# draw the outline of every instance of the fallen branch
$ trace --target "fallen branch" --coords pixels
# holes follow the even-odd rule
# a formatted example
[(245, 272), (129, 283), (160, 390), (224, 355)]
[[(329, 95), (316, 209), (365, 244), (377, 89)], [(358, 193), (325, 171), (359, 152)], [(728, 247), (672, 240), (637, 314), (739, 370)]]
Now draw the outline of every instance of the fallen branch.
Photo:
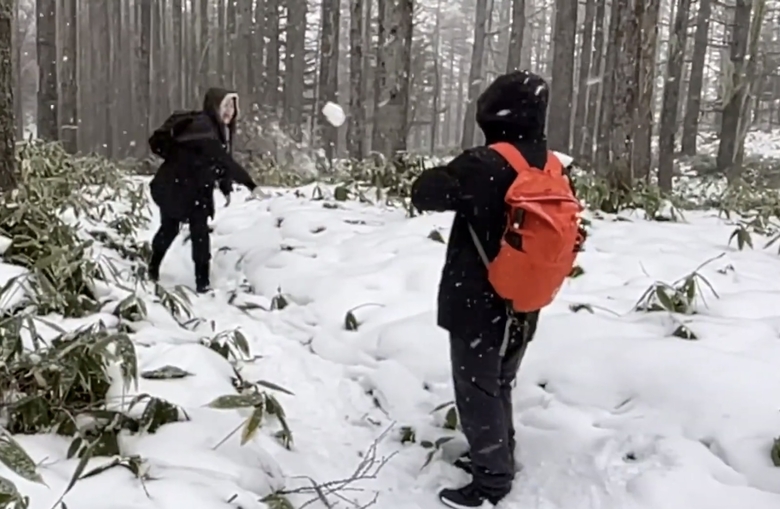
[(365, 509), (375, 504), (378, 499), (379, 492), (375, 491), (372, 499), (364, 503), (359, 503), (346, 497), (344, 492), (365, 491), (353, 485), (362, 481), (377, 479), (379, 473), (386, 464), (394, 457), (397, 452), (382, 457), (378, 456), (378, 445), (395, 425), (391, 425), (379, 435), (362, 455), (360, 461), (351, 475), (347, 478), (319, 483), (313, 478), (306, 476), (297, 476), (292, 479), (302, 479), (308, 481), (311, 485), (287, 490), (281, 490), (275, 494), (284, 496), (305, 494), (314, 496), (297, 509), (303, 509), (318, 501), (322, 503), (325, 508), (332, 509), (338, 504), (338, 500), (332, 501), (334, 497), (349, 504), (356, 509)]

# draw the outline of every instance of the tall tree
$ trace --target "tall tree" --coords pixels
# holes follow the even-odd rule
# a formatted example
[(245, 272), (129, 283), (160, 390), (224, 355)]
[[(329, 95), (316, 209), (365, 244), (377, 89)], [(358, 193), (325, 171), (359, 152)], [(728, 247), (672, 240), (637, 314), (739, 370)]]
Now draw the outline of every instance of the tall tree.
[(712, 0), (699, 0), (691, 67), (688, 87), (681, 145), (682, 153), (688, 155), (694, 155), (696, 151), (702, 92), (704, 81), (705, 63), (709, 41), (710, 22), (712, 6)]
[(14, 82), (12, 51), (12, 37), (13, 21), (15, 9), (14, 0), (0, 0), (0, 191), (5, 191), (14, 187), (16, 183), (15, 162), (15, 133), (14, 110)]
[(739, 141), (740, 123), (745, 121), (745, 107), (749, 92), (749, 83), (746, 65), (746, 59), (751, 22), (752, 0), (736, 0), (735, 12), (730, 36), (731, 40), (729, 58), (731, 64), (726, 72), (730, 72), (730, 76), (726, 79), (727, 87), (724, 92), (717, 160), (718, 169), (732, 180), (738, 176), (739, 172), (738, 158), (739, 154)]
[(366, 90), (366, 76), (364, 72), (364, 46), (363, 42), (364, 36), (364, 0), (350, 0), (350, 30), (349, 34), (350, 52), (350, 82), (349, 109), (350, 121), (347, 126), (347, 143), (349, 157), (355, 159), (364, 159), (366, 152), (366, 134), (365, 130), (366, 114), (365, 108)]
[(573, 92), (575, 44), (578, 4), (577, 0), (556, 0), (555, 7), (555, 12), (553, 65), (550, 103), (555, 105), (548, 113), (548, 144), (553, 149), (568, 153), (571, 147), (571, 126), (573, 103)]
[(78, 0), (62, 0), (63, 12), (63, 45), (60, 76), (61, 80), (61, 94), (60, 137), (64, 147), (69, 153), (74, 154), (78, 151), (78, 78), (77, 74), (78, 56)]
[(474, 29), (474, 37), (471, 56), (470, 70), (468, 76), (468, 95), (467, 104), (463, 121), (463, 128), (461, 142), (461, 148), (465, 150), (473, 146), (474, 142), (475, 130), (476, 105), (478, 97), (482, 89), (483, 64), (485, 51), (485, 42), (487, 30), (487, 15), (488, 0), (477, 0), (476, 5)]
[(691, 0), (678, 0), (676, 13), (668, 47), (668, 52), (666, 76), (663, 91), (659, 137), (659, 159), (658, 176), (659, 186), (666, 191), (671, 191), (672, 187), (673, 166), (675, 149), (675, 138), (678, 131), (677, 127), (680, 87), (685, 49), (687, 29), (687, 21), (689, 14)]
[(526, 8), (526, 4), (525, 0), (511, 0), (511, 4), (512, 14), (510, 30), (510, 37), (507, 62), (505, 71), (510, 72), (522, 66), (521, 60), (523, 52), (523, 48), (526, 20), (525, 12)]
[[(380, 24), (385, 33), (390, 35), (379, 54), (380, 58), (378, 64), (381, 71), (377, 73), (380, 77), (380, 90), (381, 98), (374, 113), (374, 129), (379, 132), (379, 140), (381, 144), (372, 148), (389, 158), (407, 150), (409, 91), (410, 83), (413, 0), (384, 0), (384, 9)], [(382, 121), (378, 122), (381, 114)]]
[[(339, 54), (340, 16), (341, 4), (340, 0), (322, 0), (321, 13), (320, 63), (318, 88), (319, 92), (320, 104), (323, 105), (327, 102), (338, 102), (338, 70)], [(324, 117), (325, 116), (318, 113), (320, 135), (328, 161), (332, 162), (335, 154), (338, 132), (336, 127), (329, 124)]]
[(577, 80), (576, 108), (574, 117), (573, 140), (573, 153), (577, 159), (582, 159), (585, 154), (589, 155), (591, 151), (584, 151), (583, 142), (586, 138), (585, 134), (589, 129), (587, 122), (587, 111), (589, 104), (589, 97), (596, 94), (591, 91), (590, 80), (593, 42), (594, 22), (596, 14), (596, 0), (586, 0), (583, 24), (583, 31), (580, 57), (579, 74)]
[(151, 99), (152, 89), (151, 85), (152, 67), (151, 51), (152, 35), (152, 20), (153, 0), (138, 0), (140, 33), (137, 39), (136, 60), (137, 97), (138, 101), (137, 107), (140, 111), (140, 119), (138, 144), (141, 155), (145, 154), (148, 145), (144, 142), (151, 130)]
[(39, 77), (37, 99), (37, 123), (38, 137), (47, 141), (54, 141), (59, 138), (57, 56), (57, 0), (36, 0), (37, 60)]

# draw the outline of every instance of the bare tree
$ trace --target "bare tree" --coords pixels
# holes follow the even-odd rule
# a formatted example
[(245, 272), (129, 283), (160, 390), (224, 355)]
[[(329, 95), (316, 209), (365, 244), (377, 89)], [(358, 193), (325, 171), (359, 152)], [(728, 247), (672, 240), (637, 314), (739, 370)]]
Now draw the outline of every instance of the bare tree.
[(696, 151), (702, 91), (704, 82), (705, 62), (708, 46), (712, 0), (699, 0), (691, 68), (686, 103), (685, 114), (683, 122), (682, 147), (682, 154), (693, 155)]
[(476, 107), (477, 98), (482, 89), (482, 79), (485, 41), (487, 29), (487, 0), (477, 0), (475, 13), (474, 38), (472, 49), (470, 68), (468, 76), (468, 97), (465, 112), (461, 142), (461, 149), (468, 149), (474, 144)]
[(37, 40), (37, 59), (39, 75), (38, 93), (37, 98), (38, 102), (37, 119), (38, 136), (42, 139), (53, 142), (59, 138), (58, 105), (57, 50), (57, 0), (36, 0)]
[(63, 14), (64, 21), (62, 25), (64, 33), (61, 38), (63, 46), (60, 79), (61, 102), (60, 127), (60, 137), (64, 147), (69, 153), (74, 154), (78, 152), (78, 80), (77, 72), (78, 66), (78, 0), (62, 0)]
[(0, 191), (6, 191), (16, 186), (15, 159), (15, 133), (14, 110), (14, 78), (12, 61), (12, 34), (15, 6), (13, 0), (0, 0)]
[(687, 21), (689, 14), (691, 0), (678, 0), (677, 9), (672, 32), (669, 42), (666, 77), (663, 92), (659, 138), (659, 165), (658, 172), (659, 186), (666, 191), (671, 191), (675, 148), (675, 139), (677, 131), (677, 125), (679, 98), (687, 31)]
[(571, 127), (574, 93), (573, 87), (574, 73), (575, 40), (576, 34), (578, 1), (574, 0), (556, 0), (555, 8), (554, 49), (550, 103), (556, 106), (550, 109), (548, 124), (548, 140), (550, 148), (569, 153), (571, 142)]
[[(322, 21), (320, 43), (320, 64), (318, 88), (319, 92), (320, 104), (338, 101), (338, 79), (340, 10), (341, 4), (340, 0), (322, 0), (321, 13)], [(337, 128), (324, 121), (323, 116), (318, 116), (320, 133), (327, 159), (332, 162), (335, 154), (337, 141)]]
[(374, 128), (379, 134), (378, 139), (380, 145), (372, 148), (389, 158), (407, 149), (409, 93), (411, 65), (412, 22), (413, 0), (384, 0), (383, 4), (384, 9), (380, 19), (380, 28), (392, 36), (381, 49), (379, 62), (380, 100), (374, 113), (375, 120), (381, 114), (382, 122), (374, 122)]

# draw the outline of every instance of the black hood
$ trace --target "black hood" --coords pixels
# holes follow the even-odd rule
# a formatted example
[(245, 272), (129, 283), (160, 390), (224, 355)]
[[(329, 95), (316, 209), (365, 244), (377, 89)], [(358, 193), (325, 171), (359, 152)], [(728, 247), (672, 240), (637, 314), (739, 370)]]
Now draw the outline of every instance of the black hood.
[(545, 134), (546, 117), (549, 93), (549, 86), (543, 78), (529, 71), (515, 71), (498, 77), (478, 98), (476, 120), (485, 136), (487, 145), (498, 142), (513, 142), (521, 140), (531, 142), (546, 141)]
[(231, 90), (220, 88), (209, 88), (205, 95), (203, 105), (203, 111), (218, 125), (223, 126), (222, 121), (219, 114), (220, 108), (223, 102), (227, 100), (234, 100), (235, 114), (230, 124), (226, 126), (229, 134), (229, 141), (228, 145), (232, 147), (232, 141), (234, 137), (236, 127), (236, 123), (239, 113), (238, 94)]

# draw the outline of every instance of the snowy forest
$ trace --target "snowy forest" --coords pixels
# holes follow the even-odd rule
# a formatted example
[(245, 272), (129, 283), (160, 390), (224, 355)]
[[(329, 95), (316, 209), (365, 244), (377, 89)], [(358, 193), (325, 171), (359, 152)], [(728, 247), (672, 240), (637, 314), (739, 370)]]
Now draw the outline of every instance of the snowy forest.
[[(780, 0), (0, 0), (0, 509), (431, 509), (440, 505), (505, 509), (778, 509), (780, 501)], [(509, 73), (513, 93), (507, 110), (503, 96), (477, 125), (489, 87)], [(543, 294), (521, 309), (495, 283)], [(190, 122), (178, 133), (166, 120), (184, 109)], [(524, 269), (496, 279), (496, 259), (507, 267)]]
[[(279, 159), (298, 151), (323, 151), (326, 158), (364, 159), (371, 151), (389, 156), (395, 153), (445, 154), (479, 142), (474, 120), (474, 100), (496, 75), (517, 68), (528, 68), (548, 79), (552, 89), (548, 136), (551, 146), (600, 171), (620, 167), (626, 178), (645, 178), (657, 169), (659, 186), (670, 190), (675, 154), (696, 154), (698, 135), (719, 136), (718, 170), (737, 171), (743, 139), (750, 129), (771, 129), (780, 123), (780, 8), (773, 0), (720, 2), (708, 0), (653, 0), (637, 4), (599, 0), (459, 0), (453, 3), (438, 1), (363, 0), (307, 2), (292, 0), (137, 0), (105, 3), (74, 0), (5, 0), (3, 23), (12, 23), (13, 31), (3, 31), (2, 52), (10, 51), (13, 70), (3, 69), (3, 98), (13, 94), (13, 110), (3, 109), (3, 125), (14, 125), (16, 140), (32, 132), (44, 140), (61, 140), (69, 152), (95, 153), (113, 158), (146, 157), (148, 135), (173, 109), (198, 108), (204, 88), (217, 85), (235, 88), (241, 97), (245, 150)], [(341, 128), (330, 125), (320, 111), (328, 100), (344, 107), (350, 120)]]

